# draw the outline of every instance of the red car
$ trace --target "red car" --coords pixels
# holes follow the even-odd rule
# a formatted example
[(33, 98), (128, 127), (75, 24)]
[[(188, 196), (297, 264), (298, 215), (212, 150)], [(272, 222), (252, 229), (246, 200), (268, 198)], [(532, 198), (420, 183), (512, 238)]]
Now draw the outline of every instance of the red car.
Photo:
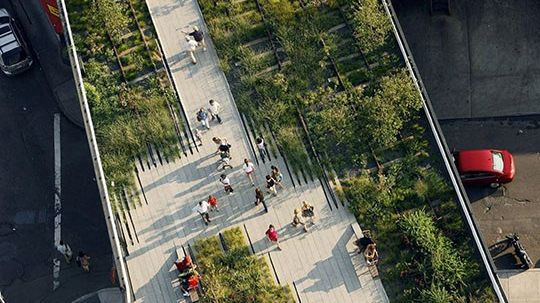
[(455, 162), (463, 184), (468, 185), (489, 185), (494, 188), (498, 187), (502, 184), (511, 182), (513, 180), (515, 173), (515, 168), (512, 155), (506, 150), (497, 150), (485, 149), (483, 150), (465, 150), (454, 153)]

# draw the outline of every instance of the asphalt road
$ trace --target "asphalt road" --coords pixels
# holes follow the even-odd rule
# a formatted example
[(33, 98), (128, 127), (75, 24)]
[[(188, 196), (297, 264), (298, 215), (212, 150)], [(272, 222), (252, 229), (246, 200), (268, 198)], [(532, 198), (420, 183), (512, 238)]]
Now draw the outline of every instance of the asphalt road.
[[(483, 237), (487, 245), (491, 245), (503, 239), (507, 233), (518, 233), (523, 244), (536, 266), (540, 267), (540, 195), (538, 184), (540, 177), (540, 115), (514, 118), (465, 120), (451, 121), (442, 121), (441, 126), (450, 149), (469, 149), (486, 148), (507, 149), (513, 154), (516, 167), (516, 176), (514, 181), (497, 190), (486, 187), (467, 187), (466, 190), (470, 200), (474, 216), (478, 223)], [(516, 268), (511, 248), (494, 259), (496, 266), (500, 269), (511, 269)]]
[[(61, 258), (54, 246), (54, 135), (53, 126), (54, 116), (59, 110), (37, 59), (35, 64), (27, 73), (11, 78), (0, 74), (0, 141), (2, 145), (0, 152), (0, 258), (0, 290), (8, 303), (69, 302), (83, 295), (111, 285), (109, 274), (112, 263), (111, 248), (96, 185), (85, 132), (72, 124), (62, 116), (60, 121), (62, 206), (61, 213), (62, 218), (61, 231), (62, 238), (71, 245), (74, 251), (83, 250), (92, 257), (92, 273), (86, 274), (73, 263), (69, 265), (62, 259), (59, 279), (60, 287), (53, 292), (53, 258)], [(0, 0), (0, 7), (4, 7), (13, 12), (9, 1)], [(39, 35), (39, 29), (31, 29), (32, 39)], [(39, 9), (39, 1), (34, 1), (35, 8)]]
[[(430, 15), (428, 2), (421, 0), (393, 1), (399, 19), (438, 118), (450, 149), (496, 148), (509, 150), (514, 156), (516, 167), (515, 181), (498, 190), (488, 188), (466, 187), (474, 217), (478, 223), (485, 243), (489, 246), (504, 238), (506, 234), (514, 232), (520, 235), (521, 241), (536, 265), (540, 268), (540, 205), (538, 181), (540, 177), (540, 115), (540, 104), (538, 97), (540, 93), (538, 61), (540, 40), (539, 27), (534, 25), (540, 17), (540, 6), (537, 1), (525, 0), (520, 2), (483, 0), (474, 1), (460, 0), (451, 0), (451, 15)], [(513, 269), (517, 266), (510, 250), (493, 260), (498, 269)]]

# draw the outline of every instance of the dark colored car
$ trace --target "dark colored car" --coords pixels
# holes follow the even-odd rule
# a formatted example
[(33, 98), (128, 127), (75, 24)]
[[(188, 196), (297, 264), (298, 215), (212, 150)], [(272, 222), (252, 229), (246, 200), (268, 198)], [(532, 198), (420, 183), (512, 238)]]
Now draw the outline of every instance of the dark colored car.
[(506, 150), (499, 150), (485, 149), (483, 150), (465, 150), (454, 153), (454, 158), (463, 184), (468, 185), (489, 185), (494, 188), (498, 187), (502, 184), (511, 182), (513, 180), (515, 173), (515, 168), (512, 155)]
[(29, 50), (15, 21), (9, 14), (6, 9), (0, 9), (0, 68), (5, 75), (13, 75), (21, 73), (29, 69), (32, 65), (33, 61), (30, 55)]

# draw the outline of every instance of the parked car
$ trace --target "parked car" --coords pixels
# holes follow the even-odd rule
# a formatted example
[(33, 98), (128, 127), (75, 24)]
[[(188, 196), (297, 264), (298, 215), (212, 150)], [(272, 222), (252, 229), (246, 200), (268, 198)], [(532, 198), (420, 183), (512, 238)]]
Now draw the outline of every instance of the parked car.
[(27, 45), (23, 38), (21, 33), (13, 18), (9, 14), (7, 10), (2, 8), (0, 11), (0, 69), (7, 75), (13, 75), (21, 73), (29, 69), (33, 62)]
[(513, 180), (515, 173), (515, 167), (512, 155), (506, 150), (482, 149), (484, 150), (465, 150), (454, 153), (454, 158), (463, 184), (468, 185), (489, 185), (494, 188), (498, 187), (502, 184), (511, 182)]

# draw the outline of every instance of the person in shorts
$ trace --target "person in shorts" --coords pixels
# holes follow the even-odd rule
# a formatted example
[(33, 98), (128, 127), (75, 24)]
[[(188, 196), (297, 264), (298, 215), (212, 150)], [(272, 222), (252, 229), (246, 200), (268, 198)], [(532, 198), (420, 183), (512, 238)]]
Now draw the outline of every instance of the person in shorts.
[(255, 186), (253, 175), (253, 174), (255, 171), (256, 170), (253, 163), (247, 159), (244, 159), (243, 169), (246, 175), (250, 181), (253, 187), (254, 186)]

